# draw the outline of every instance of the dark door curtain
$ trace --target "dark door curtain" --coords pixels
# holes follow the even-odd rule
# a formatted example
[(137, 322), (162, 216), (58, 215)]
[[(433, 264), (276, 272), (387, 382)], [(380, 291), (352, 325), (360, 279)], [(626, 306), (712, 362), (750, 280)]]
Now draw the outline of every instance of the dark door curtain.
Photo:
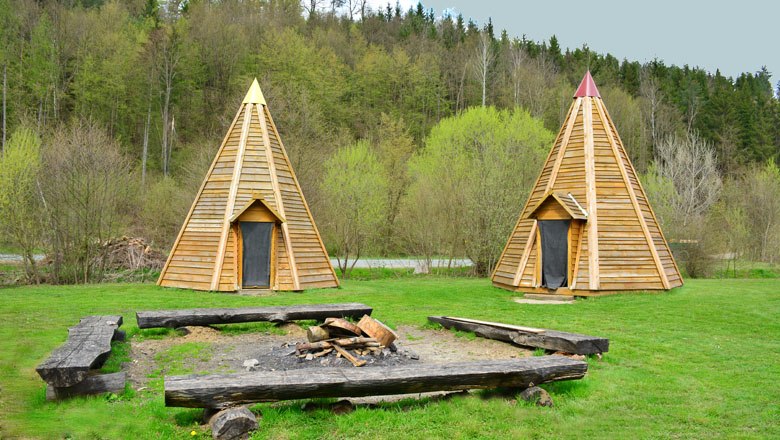
[(568, 273), (568, 232), (570, 225), (570, 220), (539, 220), (539, 226), (541, 239), (542, 259), (542, 286), (551, 289), (556, 289), (560, 287), (564, 287), (568, 285), (567, 273)]
[(272, 232), (274, 223), (270, 222), (240, 222), (241, 229), (243, 258), (242, 269), (242, 287), (270, 287), (270, 275)]

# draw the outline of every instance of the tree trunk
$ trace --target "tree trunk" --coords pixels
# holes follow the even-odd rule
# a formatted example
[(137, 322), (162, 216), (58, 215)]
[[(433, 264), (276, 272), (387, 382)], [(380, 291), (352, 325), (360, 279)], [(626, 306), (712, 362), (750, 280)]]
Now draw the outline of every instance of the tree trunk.
[(486, 60), (483, 60), (482, 73), (482, 107), (485, 107), (486, 103), (486, 89), (487, 71), (487, 67)]
[(145, 124), (143, 144), (142, 159), (142, 172), (141, 181), (143, 187), (145, 183), (147, 165), (149, 135), (151, 119), (151, 87), (150, 92), (149, 99), (146, 122)]
[(0, 148), (0, 157), (4, 154), (6, 142), (7, 134), (7, 108), (6, 104), (7, 98), (7, 63), (5, 63), (3, 67), (3, 85), (2, 108), (2, 144)]
[(162, 136), (162, 145), (161, 154), (163, 175), (168, 177), (168, 165), (169, 131), (170, 128), (169, 123), (169, 111), (171, 87), (169, 82), (166, 77), (166, 86), (162, 114), (163, 125)]

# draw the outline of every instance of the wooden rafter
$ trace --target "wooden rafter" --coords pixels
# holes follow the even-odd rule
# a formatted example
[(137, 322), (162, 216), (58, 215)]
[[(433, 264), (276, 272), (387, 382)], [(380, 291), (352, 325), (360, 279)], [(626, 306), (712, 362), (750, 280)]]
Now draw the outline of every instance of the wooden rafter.
[(229, 191), (228, 200), (225, 209), (219, 244), (211, 283), (211, 290), (218, 290), (230, 228), (232, 214), (235, 207), (235, 201), (240, 180), (240, 177), (247, 141), (251, 118), (252, 109), (255, 105), (250, 103), (246, 105), (241, 134), (233, 170), (233, 175)]
[(670, 285), (662, 263), (659, 256), (653, 239), (636, 196), (633, 186), (630, 180), (616, 141), (613, 136), (611, 126), (612, 122), (606, 113), (602, 103), (597, 100), (596, 107), (605, 129), (611, 148), (627, 190), (633, 207), (648, 245), (663, 285), (665, 289), (669, 289)]
[(570, 116), (557, 156), (546, 187), (545, 193), (551, 192), (562, 162), (576, 121), (578, 112), (583, 98), (579, 98), (574, 101)]
[(595, 166), (595, 158), (592, 113), (592, 102), (594, 98), (588, 97), (579, 99), (584, 99), (583, 112), (584, 142), (585, 176), (588, 219), (587, 225), (588, 229), (589, 283), (589, 289), (598, 291), (600, 283), (598, 232), (598, 219), (596, 193)]

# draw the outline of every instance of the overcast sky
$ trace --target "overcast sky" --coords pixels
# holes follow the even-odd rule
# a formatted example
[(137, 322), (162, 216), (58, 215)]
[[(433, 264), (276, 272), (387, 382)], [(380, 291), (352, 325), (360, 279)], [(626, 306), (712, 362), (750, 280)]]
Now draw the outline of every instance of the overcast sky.
[[(780, 0), (711, 0), (659, 0), (638, 2), (629, 0), (547, 0), (477, 0), (424, 0), (423, 5), (436, 11), (437, 18), (446, 10), (462, 14), (467, 21), (470, 17), (481, 26), (491, 17), (497, 33), (506, 28), (511, 37), (526, 35), (531, 40), (548, 40), (551, 35), (556, 34), (562, 48), (575, 48), (587, 43), (590, 48), (600, 53), (610, 52), (620, 60), (624, 58), (646, 62), (656, 57), (669, 64), (698, 66), (713, 72), (719, 68), (724, 75), (735, 76), (744, 71), (755, 72), (765, 65), (773, 75), (775, 86), (780, 78)], [(418, 3), (412, 0), (399, 0), (404, 10)], [(373, 7), (386, 5), (388, 0), (368, 0)]]

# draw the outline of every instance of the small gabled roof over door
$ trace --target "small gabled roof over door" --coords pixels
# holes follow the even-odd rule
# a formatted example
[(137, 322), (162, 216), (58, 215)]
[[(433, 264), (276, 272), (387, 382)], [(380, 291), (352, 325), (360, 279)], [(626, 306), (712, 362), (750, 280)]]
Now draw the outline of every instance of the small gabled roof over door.
[(539, 202), (522, 218), (536, 218), (537, 213), (544, 203), (551, 199), (555, 200), (571, 217), (572, 219), (587, 220), (588, 215), (584, 208), (582, 207), (571, 193), (555, 192), (550, 192), (540, 199)]

